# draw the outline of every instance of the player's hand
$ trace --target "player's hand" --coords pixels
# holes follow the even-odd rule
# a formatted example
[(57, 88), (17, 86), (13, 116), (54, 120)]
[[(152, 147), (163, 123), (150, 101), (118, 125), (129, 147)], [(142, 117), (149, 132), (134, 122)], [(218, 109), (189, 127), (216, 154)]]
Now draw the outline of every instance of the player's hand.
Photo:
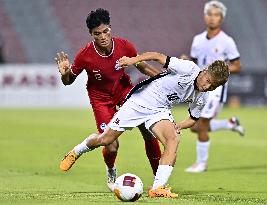
[(174, 121), (174, 125), (176, 132), (176, 133), (180, 135), (181, 133), (181, 126), (175, 122)]
[(124, 56), (120, 58), (119, 61), (119, 66), (123, 68), (127, 67), (131, 65), (134, 65), (136, 63), (134, 59), (133, 58), (129, 58), (129, 57)]
[(66, 75), (66, 72), (67, 74), (70, 70), (70, 64), (69, 59), (67, 53), (66, 55), (63, 51), (59, 53), (57, 53), (57, 58), (56, 56), (55, 60), (58, 66), (59, 71), (61, 74), (62, 75)]
[(189, 56), (185, 55), (186, 54), (182, 54), (179, 58), (185, 60), (190, 60)]

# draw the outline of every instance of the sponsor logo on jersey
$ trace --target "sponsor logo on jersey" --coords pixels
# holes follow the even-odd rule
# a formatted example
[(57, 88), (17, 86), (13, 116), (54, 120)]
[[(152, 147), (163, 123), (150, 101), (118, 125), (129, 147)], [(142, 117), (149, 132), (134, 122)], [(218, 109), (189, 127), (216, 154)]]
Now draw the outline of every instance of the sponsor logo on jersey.
[(183, 87), (179, 81), (178, 84), (182, 89)]

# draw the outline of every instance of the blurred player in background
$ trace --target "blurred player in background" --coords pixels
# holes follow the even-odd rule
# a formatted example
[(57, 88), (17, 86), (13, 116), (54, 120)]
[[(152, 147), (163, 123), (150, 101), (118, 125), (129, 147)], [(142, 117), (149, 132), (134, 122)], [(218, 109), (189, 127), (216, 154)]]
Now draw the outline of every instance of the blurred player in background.
[[(204, 9), (204, 18), (207, 28), (203, 33), (199, 34), (194, 37), (191, 49), (190, 58), (192, 60), (198, 64), (201, 69), (215, 60), (223, 60), (229, 63), (229, 71), (232, 73), (239, 73), (241, 68), (240, 55), (233, 39), (221, 30), (221, 25), (226, 15), (226, 9), (225, 5), (218, 1), (210, 1), (205, 4)], [(198, 139), (196, 147), (197, 155), (196, 163), (185, 170), (186, 172), (195, 173), (203, 172), (207, 170), (207, 165), (210, 142), (208, 134), (209, 131), (226, 130), (231, 130), (237, 132), (242, 136), (244, 135), (244, 130), (235, 116), (229, 119), (218, 120), (214, 119), (218, 114), (226, 101), (227, 93), (227, 84), (219, 87), (213, 91), (209, 92), (208, 102), (202, 111), (200, 119), (191, 129), (194, 132), (198, 134)], [(186, 56), (182, 54), (181, 58), (186, 59), (190, 59)]]
[[(154, 52), (147, 52), (139, 56), (130, 58), (124, 56), (119, 60), (120, 66), (126, 66), (133, 65), (138, 62), (146, 60), (153, 60), (163, 64), (167, 71), (148, 79), (136, 85), (129, 94), (126, 101), (108, 124), (108, 128), (101, 134), (92, 134), (82, 142), (74, 147), (74, 149), (70, 152), (62, 162), (66, 167), (71, 168), (78, 158), (70, 154), (71, 152), (75, 152), (75, 155), (80, 156), (85, 153), (91, 151), (100, 146), (108, 145), (117, 139), (124, 131), (133, 129), (141, 124), (145, 124), (145, 127), (151, 131), (160, 141), (164, 148), (152, 187), (148, 193), (149, 197), (159, 197), (174, 198), (179, 195), (172, 193), (167, 184), (168, 180), (171, 174), (176, 161), (176, 155), (180, 138), (179, 134), (181, 129), (185, 129), (193, 126), (199, 118), (201, 111), (205, 105), (208, 95), (206, 91), (214, 90), (217, 87), (227, 82), (229, 74), (228, 65), (223, 61), (217, 60), (202, 70), (192, 61), (184, 60)], [(180, 103), (189, 103), (189, 116), (184, 120), (179, 122), (176, 126), (170, 109), (175, 105)]]
[[(87, 43), (85, 47), (80, 50), (77, 54), (72, 65), (69, 63), (68, 55), (63, 52), (57, 54), (56, 61), (58, 65), (62, 78), (61, 78), (64, 85), (69, 85), (73, 83), (78, 75), (84, 70), (86, 71), (88, 76), (87, 89), (99, 133), (104, 132), (108, 123), (116, 112), (116, 108), (122, 104), (126, 96), (133, 87), (129, 77), (124, 70), (119, 67), (118, 60), (123, 56), (133, 57), (137, 55), (137, 52), (132, 43), (124, 39), (112, 37), (111, 33), (110, 16), (108, 11), (100, 8), (95, 11), (92, 11), (88, 16), (86, 22), (90, 35), (93, 37), (94, 41)], [(144, 137), (146, 152), (155, 176), (161, 154), (158, 141), (142, 124), (138, 127)], [(106, 163), (107, 183), (110, 190), (112, 190), (116, 177), (116, 170), (115, 161), (119, 145), (118, 139), (111, 144), (104, 147), (102, 151), (105, 163)], [(134, 65), (136, 68), (143, 73), (149, 76), (153, 76), (161, 72), (143, 61)], [(64, 171), (69, 170), (61, 164), (60, 169)], [(73, 152), (70, 153), (77, 157), (77, 155)]]

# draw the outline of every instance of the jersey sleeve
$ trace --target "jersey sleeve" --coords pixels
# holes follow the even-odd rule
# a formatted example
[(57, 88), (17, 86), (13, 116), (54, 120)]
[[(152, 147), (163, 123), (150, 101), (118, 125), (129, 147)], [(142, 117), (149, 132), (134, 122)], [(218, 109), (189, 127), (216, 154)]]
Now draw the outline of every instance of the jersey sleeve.
[(229, 38), (226, 49), (226, 55), (228, 60), (231, 61), (232, 61), (239, 58), (240, 56), (240, 54), (234, 41), (232, 38)]
[(82, 61), (82, 56), (80, 51), (75, 57), (74, 60), (73, 64), (71, 66), (71, 71), (74, 75), (78, 76), (83, 70), (84, 69)]
[(201, 95), (202, 96), (198, 98), (197, 102), (195, 102), (189, 103), (189, 107), (188, 111), (191, 118), (195, 120), (198, 120), (200, 118), (202, 110), (204, 107), (207, 101), (208, 93), (204, 93)]
[(190, 74), (196, 65), (196, 64), (191, 61), (187, 60), (179, 59), (175, 57), (167, 57), (167, 60), (165, 65), (163, 66), (169, 71), (173, 74), (178, 74), (182, 75), (186, 74)]
[(188, 110), (189, 114), (192, 119), (197, 120), (200, 118), (201, 111), (203, 107), (204, 106), (200, 106), (196, 104), (192, 103), (189, 104), (189, 108)]
[(125, 41), (125, 51), (127, 51), (127, 57), (133, 57), (137, 56), (137, 51), (132, 43), (126, 40)]

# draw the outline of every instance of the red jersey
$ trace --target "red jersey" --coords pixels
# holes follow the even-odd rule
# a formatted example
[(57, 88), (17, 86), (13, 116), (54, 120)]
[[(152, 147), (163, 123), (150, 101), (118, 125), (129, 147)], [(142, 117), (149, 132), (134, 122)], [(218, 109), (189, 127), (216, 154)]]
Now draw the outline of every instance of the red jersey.
[(87, 87), (88, 93), (91, 100), (111, 100), (118, 97), (125, 89), (129, 90), (129, 86), (130, 87), (134, 86), (131, 83), (129, 75), (125, 73), (124, 69), (116, 70), (115, 66), (117, 62), (122, 56), (133, 57), (137, 55), (137, 52), (133, 45), (128, 41), (120, 38), (112, 38), (112, 44), (113, 44), (111, 53), (107, 56), (102, 56), (97, 50), (95, 46), (94, 41), (90, 42), (83, 48), (77, 54), (71, 67), (72, 74), (78, 75), (84, 70), (86, 71), (88, 76)]

